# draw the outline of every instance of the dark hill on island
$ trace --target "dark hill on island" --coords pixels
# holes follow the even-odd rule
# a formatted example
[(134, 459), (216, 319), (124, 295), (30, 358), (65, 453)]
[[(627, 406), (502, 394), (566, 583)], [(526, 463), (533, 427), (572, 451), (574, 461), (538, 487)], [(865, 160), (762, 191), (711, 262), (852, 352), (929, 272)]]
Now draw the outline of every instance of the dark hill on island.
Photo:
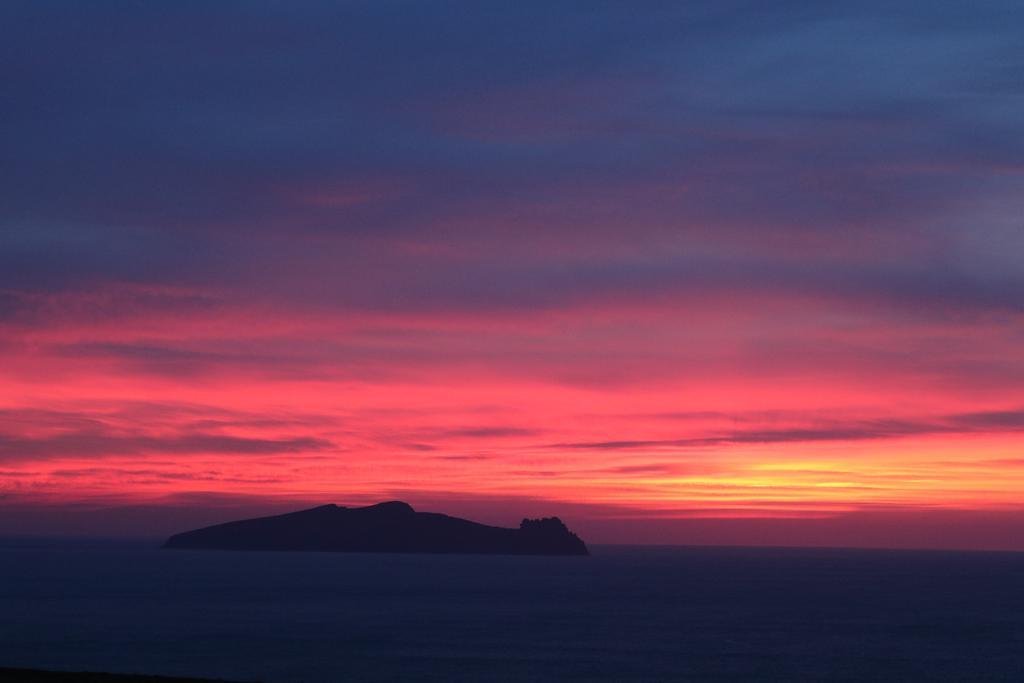
[(524, 519), (518, 529), (489, 526), (443, 514), (417, 512), (408, 504), (396, 501), (358, 508), (347, 508), (331, 504), (287, 514), (231, 522), (173, 535), (163, 547), (176, 549), (310, 551), (506, 554), (527, 555), (589, 555), (586, 545), (556, 517), (533, 520)]

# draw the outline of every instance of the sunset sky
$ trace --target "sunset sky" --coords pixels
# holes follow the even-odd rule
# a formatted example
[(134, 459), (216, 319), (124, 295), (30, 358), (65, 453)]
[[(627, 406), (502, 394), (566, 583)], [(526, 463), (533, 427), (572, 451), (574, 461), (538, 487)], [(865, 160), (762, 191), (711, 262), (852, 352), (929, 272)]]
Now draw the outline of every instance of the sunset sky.
[(161, 534), (200, 524), (330, 502), (355, 505), (393, 499), (490, 523), (516, 525), (523, 516), (558, 514), (589, 542), (810, 544), (1024, 549), (1024, 10), (1017, 0), (948, 7), (934, 2), (374, 2), (4, 2), (0, 9), (0, 534)]

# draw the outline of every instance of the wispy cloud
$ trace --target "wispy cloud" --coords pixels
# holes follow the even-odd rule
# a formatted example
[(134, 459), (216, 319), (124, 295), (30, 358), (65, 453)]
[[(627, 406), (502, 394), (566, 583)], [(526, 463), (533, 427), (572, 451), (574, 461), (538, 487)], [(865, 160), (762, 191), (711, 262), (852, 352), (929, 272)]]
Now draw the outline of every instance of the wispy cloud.
[(677, 439), (623, 440), (554, 443), (546, 446), (553, 449), (620, 450), (671, 448), (699, 448), (739, 444), (760, 444), (873, 440), (925, 435), (945, 434), (999, 433), (1024, 431), (1024, 411), (996, 411), (948, 415), (936, 418), (859, 420), (846, 422), (837, 421), (824, 425), (777, 429), (745, 429)]
[(333, 448), (333, 443), (323, 439), (307, 437), (274, 439), (239, 437), (214, 434), (188, 434), (161, 436), (141, 434), (121, 435), (86, 432), (73, 432), (57, 435), (37, 437), (0, 435), (0, 460), (7, 462), (23, 460), (30, 461), (58, 458), (94, 458), (123, 455), (140, 456), (150, 454), (184, 455), (209, 454), (263, 455), (325, 451)]

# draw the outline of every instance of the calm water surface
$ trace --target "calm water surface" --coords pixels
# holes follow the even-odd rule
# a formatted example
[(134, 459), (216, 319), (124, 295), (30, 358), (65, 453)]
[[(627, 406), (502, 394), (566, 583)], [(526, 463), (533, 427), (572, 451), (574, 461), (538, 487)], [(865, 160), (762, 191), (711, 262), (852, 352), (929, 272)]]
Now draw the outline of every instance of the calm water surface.
[(717, 548), (594, 547), (590, 558), (558, 558), (246, 552), (160, 551), (151, 542), (0, 542), (0, 665), (217, 677), (271, 682), (520, 680), (883, 680), (1024, 681), (1024, 554)]

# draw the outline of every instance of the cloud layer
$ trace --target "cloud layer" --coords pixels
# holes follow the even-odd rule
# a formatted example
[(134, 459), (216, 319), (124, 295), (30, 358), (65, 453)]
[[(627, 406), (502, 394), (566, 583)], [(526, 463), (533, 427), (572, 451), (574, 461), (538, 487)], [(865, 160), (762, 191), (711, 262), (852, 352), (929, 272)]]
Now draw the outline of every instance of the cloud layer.
[(0, 274), (0, 495), (24, 505), (149, 504), (194, 494), (276, 500), (367, 500), (397, 492), (429, 501), (478, 500), (467, 508), (486, 516), (533, 499), (573, 507), (587, 520), (613, 510), (685, 510), (726, 517), (859, 514), (881, 505), (913, 513), (935, 507), (1005, 513), (1019, 505), (1024, 302), (1024, 110), (1019, 3), (994, 1), (968, 7), (947, 3), (650, 3), (642, 12), (620, 3), (341, 3), (5, 4), (0, 10), (5, 98), (0, 123)]

